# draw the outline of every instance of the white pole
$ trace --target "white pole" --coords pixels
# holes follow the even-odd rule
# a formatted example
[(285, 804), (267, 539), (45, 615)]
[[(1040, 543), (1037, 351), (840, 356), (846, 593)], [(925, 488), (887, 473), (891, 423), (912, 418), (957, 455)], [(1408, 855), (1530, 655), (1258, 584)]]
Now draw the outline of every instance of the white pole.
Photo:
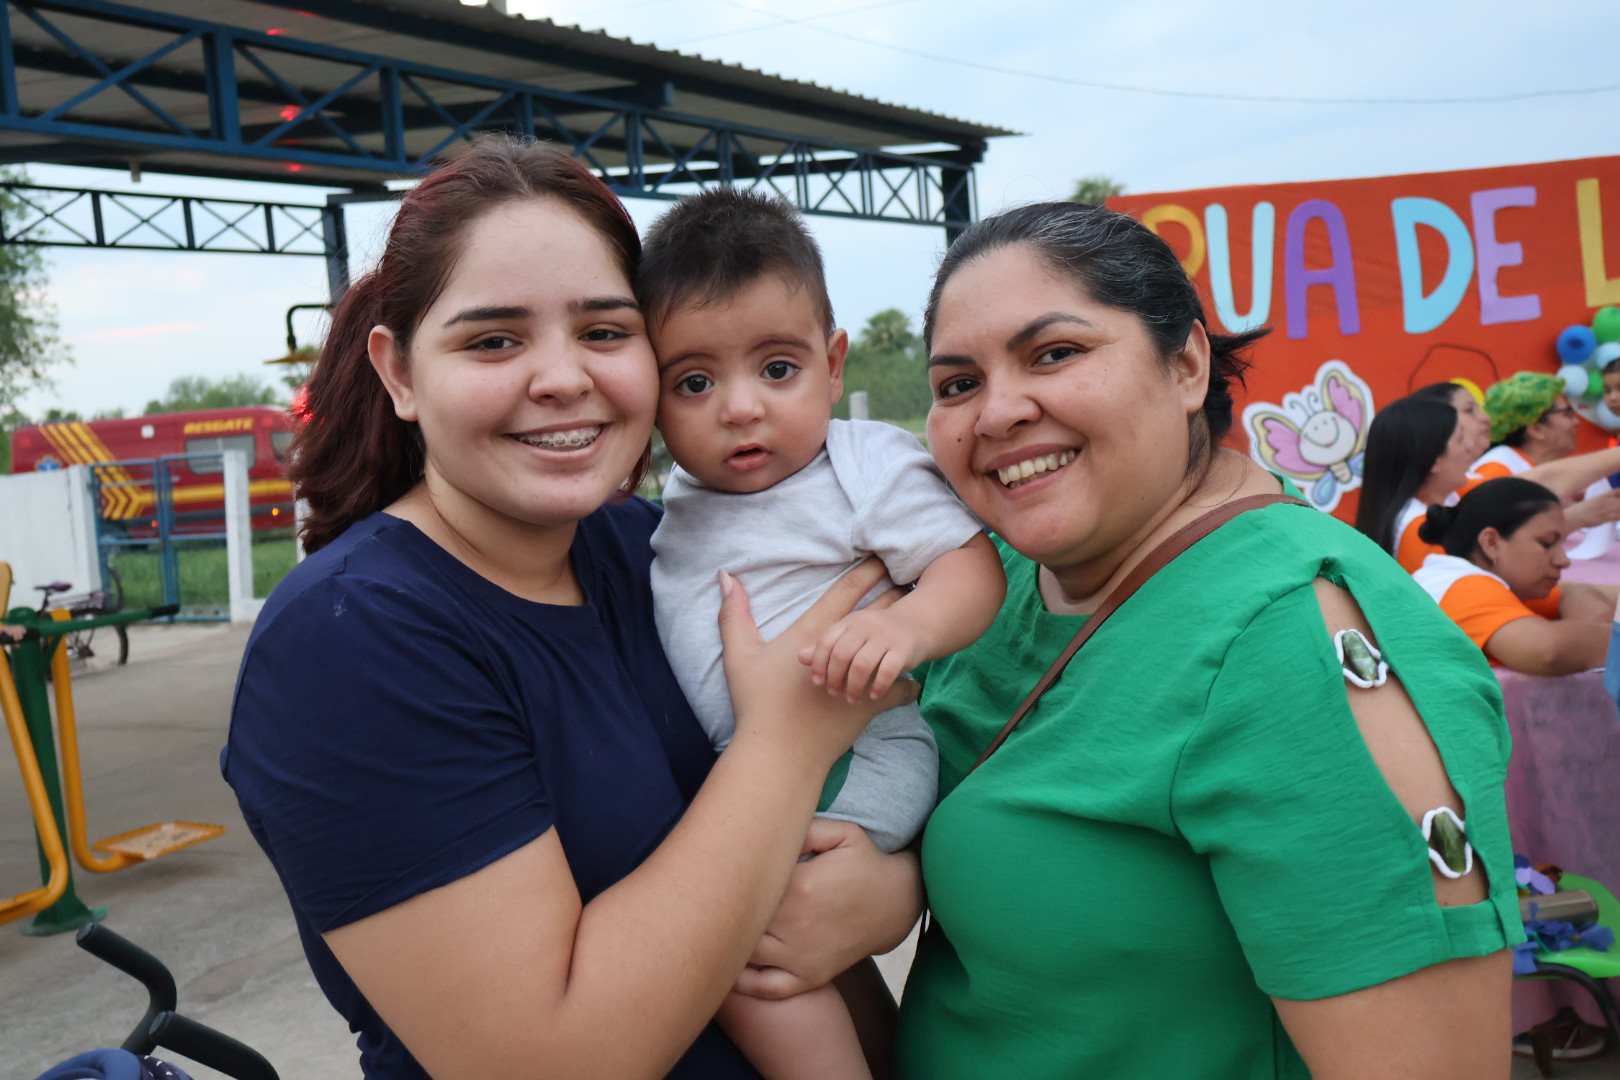
[(869, 414), (868, 391), (854, 391), (850, 394), (849, 409), (849, 415), (852, 420), (870, 420)]
[(308, 514), (308, 504), (306, 500), (296, 499), (294, 505), (294, 533), (296, 557), (295, 562), (301, 563), (307, 555), (302, 540), (302, 526)]
[(251, 535), (251, 515), (247, 453), (241, 450), (226, 450), (222, 452), (225, 505), (227, 567), (231, 622), (253, 622), (263, 601), (253, 599), (253, 577)]

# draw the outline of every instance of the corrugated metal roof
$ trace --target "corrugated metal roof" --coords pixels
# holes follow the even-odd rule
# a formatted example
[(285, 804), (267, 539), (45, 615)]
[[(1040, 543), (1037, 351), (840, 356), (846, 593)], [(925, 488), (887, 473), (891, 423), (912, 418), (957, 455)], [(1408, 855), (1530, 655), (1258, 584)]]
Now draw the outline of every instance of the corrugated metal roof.
[[(144, 0), (137, 10), (269, 34), (281, 41), (300, 42), (515, 83), (651, 106), (672, 113), (860, 148), (958, 148), (964, 165), (980, 158), (987, 139), (1013, 132), (579, 28), (447, 0), (302, 0), (297, 5), (263, 0)], [(116, 165), (137, 158), (146, 169), (346, 186), (378, 182), (378, 175), (333, 162), (293, 166), (219, 152), (199, 144), (158, 148), (114, 145), (83, 139), (56, 140), (31, 132), (0, 130), (0, 160)], [(357, 70), (321, 56), (279, 51), (266, 77), (238, 60), (242, 124), (267, 132), (287, 116), (289, 98), (273, 78), (318, 97)], [(12, 14), (22, 109), (43, 110), (92, 88), (97, 74), (41, 27)], [(137, 84), (143, 96), (195, 130), (211, 130), (208, 96), (202, 91), (208, 61), (202, 43), (193, 41), (143, 68)], [(171, 32), (106, 21), (91, 10), (57, 7), (41, 12), (112, 69), (138, 62), (164, 45)], [(476, 110), (490, 91), (440, 81), (427, 104), (414, 100), (418, 127), (405, 131), (406, 148), (422, 153), (437, 144), (438, 107)], [(147, 106), (118, 90), (105, 90), (75, 106), (67, 118), (101, 126), (153, 125)], [(311, 119), (278, 145), (341, 148), (342, 135), (327, 121)], [(376, 112), (378, 91), (360, 85), (328, 107), (329, 117)], [(566, 118), (572, 130), (586, 134), (613, 115), (593, 106), (575, 106)], [(671, 140), (699, 138), (698, 129), (660, 118)], [(371, 153), (378, 153), (384, 133), (374, 128), (351, 133)], [(622, 166), (624, 149), (602, 145), (603, 163)]]
[[(571, 70), (529, 73), (525, 80), (585, 94), (603, 88), (599, 78), (671, 80), (675, 85), (674, 110), (741, 122), (739, 115), (691, 106), (720, 103), (714, 107), (801, 116), (819, 111), (860, 117), (872, 132), (887, 133), (887, 143), (875, 142), (870, 135), (838, 140), (875, 145), (894, 145), (894, 139), (955, 142), (1011, 135), (1017, 132), (894, 104), (813, 83), (789, 79), (739, 65), (636, 42), (599, 31), (506, 13), (490, 5), (465, 5), (453, 0), (313, 0), (300, 4), (278, 4), (263, 0), (157, 0), (144, 6), (179, 12), (219, 11), (234, 16), (217, 20), (247, 26), (263, 20), (263, 11), (284, 11), (288, 32), (308, 39), (417, 60), (415, 39), (448, 44), (432, 24), (461, 31), (459, 38), (485, 54), (522, 55), (524, 45), (541, 48), (551, 60), (572, 59)], [(315, 25), (320, 17), (375, 31), (363, 37)], [(748, 97), (768, 99), (764, 109)], [(780, 121), (761, 126), (791, 127)], [(258, 20), (247, 13), (261, 8)]]
[(935, 127), (941, 142), (1017, 135), (1014, 131), (892, 103), (817, 83), (791, 79), (739, 64), (642, 43), (576, 25), (559, 24), (551, 20), (501, 12), (498, 5), (463, 5), (457, 0), (361, 0), (369, 6), (415, 11), (481, 28), (493, 28), (499, 18), (518, 25), (538, 39), (563, 44), (584, 54), (603, 55), (665, 71), (671, 76), (689, 76), (726, 82), (744, 92), (764, 90), (796, 97), (808, 105), (822, 105), (868, 112), (875, 120), (891, 120), (907, 125)]

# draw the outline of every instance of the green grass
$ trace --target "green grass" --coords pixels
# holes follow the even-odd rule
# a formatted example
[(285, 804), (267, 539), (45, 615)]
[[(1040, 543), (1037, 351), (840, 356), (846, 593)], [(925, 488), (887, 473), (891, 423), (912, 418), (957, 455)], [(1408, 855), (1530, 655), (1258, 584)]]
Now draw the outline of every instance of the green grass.
[[(225, 544), (221, 541), (204, 542), (177, 542), (176, 547), (179, 591), (183, 615), (224, 615), (229, 605)], [(123, 549), (112, 557), (112, 564), (123, 582), (125, 608), (156, 606), (164, 602), (160, 553), (154, 550)], [(289, 530), (257, 536), (252, 545), (255, 597), (264, 598), (296, 562), (296, 548)]]

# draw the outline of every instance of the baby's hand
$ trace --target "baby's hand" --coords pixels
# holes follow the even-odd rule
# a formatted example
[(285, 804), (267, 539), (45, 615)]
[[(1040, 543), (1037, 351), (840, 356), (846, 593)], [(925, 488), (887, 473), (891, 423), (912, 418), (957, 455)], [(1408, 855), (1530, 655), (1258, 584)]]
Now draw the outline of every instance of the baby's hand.
[(799, 660), (810, 667), (811, 681), (817, 685), (825, 685), (830, 694), (841, 694), (853, 704), (863, 692), (874, 699), (882, 696), (903, 673), (926, 659), (925, 643), (918, 629), (892, 609), (876, 610), (868, 608), (850, 614), (827, 629), (812, 648), (801, 650)]

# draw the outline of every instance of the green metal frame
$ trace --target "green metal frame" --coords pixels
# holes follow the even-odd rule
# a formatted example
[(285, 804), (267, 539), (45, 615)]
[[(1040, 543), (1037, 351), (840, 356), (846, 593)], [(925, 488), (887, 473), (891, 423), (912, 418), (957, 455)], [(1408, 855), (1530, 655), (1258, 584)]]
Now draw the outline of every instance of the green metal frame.
[[(6, 624), (21, 626), (33, 633), (7, 647), (11, 668), (29, 737), (32, 742), (58, 831), (65, 838), (68, 834), (58, 757), (46, 678), (55, 649), (61, 648), (64, 635), (86, 629), (120, 625), (148, 619), (160, 613), (158, 609), (143, 609), (88, 618), (58, 621), (29, 607), (13, 608), (5, 617)], [(90, 908), (78, 897), (73, 883), (70, 859), (67, 888), (54, 904), (34, 916), (21, 930), (28, 936), (48, 936), (71, 931), (105, 916), (106, 908)], [(50, 869), (43, 847), (36, 838), (43, 882), (49, 879)]]

